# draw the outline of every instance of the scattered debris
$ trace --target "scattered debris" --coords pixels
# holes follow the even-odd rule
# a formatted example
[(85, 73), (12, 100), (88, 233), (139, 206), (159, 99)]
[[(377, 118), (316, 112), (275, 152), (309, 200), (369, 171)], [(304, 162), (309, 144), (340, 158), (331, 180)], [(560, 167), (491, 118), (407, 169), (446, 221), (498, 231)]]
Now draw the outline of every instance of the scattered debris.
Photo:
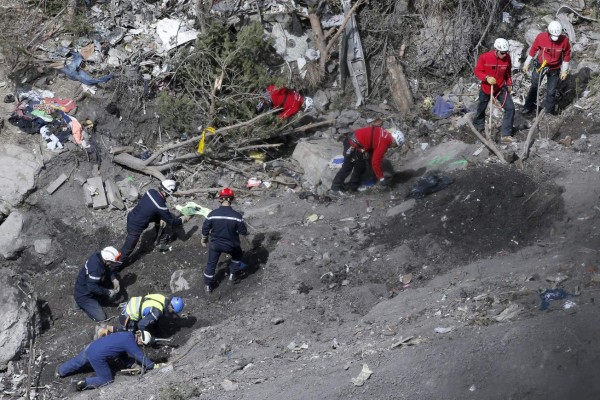
[(436, 327), (434, 330), (435, 333), (438, 333), (443, 334), (451, 332), (454, 328), (452, 327)]
[(400, 340), (396, 342), (391, 345), (391, 348), (396, 348), (406, 346), (412, 346), (417, 345), (423, 342), (424, 340), (420, 337), (408, 336), (410, 337), (405, 338), (401, 338)]
[(363, 364), (362, 370), (361, 371), (357, 377), (351, 379), (352, 383), (356, 386), (363, 386), (366, 381), (367, 380), (368, 380), (373, 373), (369, 368), (367, 364)]
[(575, 296), (575, 294), (571, 294), (567, 292), (563, 289), (559, 288), (560, 289), (547, 289), (540, 293), (541, 303), (539, 309), (541, 310), (545, 310), (549, 307), (550, 301), (559, 300), (565, 299), (570, 296)]
[(514, 303), (512, 303), (499, 314), (491, 318), (493, 320), (499, 322), (510, 320), (514, 318), (520, 313), (521, 309), (519, 305)]
[(290, 342), (287, 347), (290, 350), (294, 352), (299, 352), (305, 349), (308, 349), (308, 344), (304, 343), (303, 344), (298, 346), (295, 342)]
[(61, 175), (50, 184), (46, 187), (46, 191), (50, 194), (53, 194), (68, 178), (66, 174), (62, 173)]

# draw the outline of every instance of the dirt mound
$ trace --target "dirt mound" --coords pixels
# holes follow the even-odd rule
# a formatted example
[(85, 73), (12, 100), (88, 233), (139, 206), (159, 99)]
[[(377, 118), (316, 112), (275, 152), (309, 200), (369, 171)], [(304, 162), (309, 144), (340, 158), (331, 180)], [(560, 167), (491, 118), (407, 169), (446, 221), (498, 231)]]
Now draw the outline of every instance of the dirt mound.
[[(388, 243), (408, 242), (413, 250), (423, 254), (434, 253), (438, 261), (447, 264), (486, 257), (501, 251), (513, 251), (521, 246), (525, 246), (544, 236), (552, 222), (561, 217), (564, 208), (558, 187), (544, 183), (540, 183), (521, 172), (497, 165), (490, 165), (460, 172), (454, 175), (454, 183), (447, 188), (417, 201), (417, 205), (405, 216), (398, 216), (390, 223), (383, 240)], [(439, 246), (438, 251), (431, 250)]]

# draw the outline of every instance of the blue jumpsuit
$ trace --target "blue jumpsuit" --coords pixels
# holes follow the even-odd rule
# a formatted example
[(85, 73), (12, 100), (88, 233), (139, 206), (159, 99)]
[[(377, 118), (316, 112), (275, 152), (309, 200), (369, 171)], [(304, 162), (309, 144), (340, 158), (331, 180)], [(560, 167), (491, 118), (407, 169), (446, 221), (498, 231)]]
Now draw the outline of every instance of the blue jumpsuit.
[(101, 321), (107, 319), (106, 314), (97, 300), (103, 297), (108, 298), (110, 292), (108, 286), (112, 287), (111, 281), (116, 277), (104, 263), (100, 252), (96, 252), (86, 261), (85, 266), (81, 268), (75, 284), (74, 297), (77, 305), (83, 309), (89, 317), (96, 321)]
[(202, 228), (202, 236), (211, 236), (208, 259), (204, 274), (204, 280), (206, 285), (213, 285), (214, 281), (216, 267), (220, 256), (223, 252), (231, 255), (230, 272), (233, 275), (239, 272), (243, 256), (243, 252), (241, 248), (239, 235), (247, 235), (247, 229), (241, 214), (234, 210), (229, 206), (221, 206), (217, 209), (210, 212), (204, 222)]
[(135, 361), (147, 369), (153, 369), (154, 365), (152, 361), (146, 357), (136, 342), (135, 335), (131, 332), (117, 332), (95, 340), (75, 357), (60, 365), (57, 372), (63, 377), (76, 373), (88, 365), (91, 365), (97, 376), (85, 378), (86, 388), (96, 388), (109, 383), (113, 382), (113, 375), (109, 365), (109, 361), (115, 358), (120, 358), (126, 363), (127, 367), (131, 367)]
[(168, 209), (165, 198), (155, 189), (150, 189), (144, 195), (133, 209), (129, 213), (127, 217), (127, 237), (121, 249), (123, 263), (127, 263), (129, 257), (135, 248), (144, 230), (148, 227), (151, 222), (155, 222), (157, 231), (161, 219), (165, 221), (168, 225), (175, 226), (183, 225), (180, 217), (175, 217)]

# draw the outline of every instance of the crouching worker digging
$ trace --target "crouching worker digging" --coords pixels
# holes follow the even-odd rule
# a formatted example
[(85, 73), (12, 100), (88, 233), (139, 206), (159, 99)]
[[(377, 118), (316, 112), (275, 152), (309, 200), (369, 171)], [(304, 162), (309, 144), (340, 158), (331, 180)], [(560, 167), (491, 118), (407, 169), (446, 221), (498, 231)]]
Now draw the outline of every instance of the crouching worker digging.
[(94, 253), (86, 262), (80, 271), (75, 284), (74, 296), (76, 304), (91, 318), (96, 321), (102, 321), (107, 319), (106, 313), (100, 304), (99, 300), (108, 301), (116, 299), (120, 292), (120, 284), (113, 271), (112, 273), (113, 266), (120, 264), (121, 253), (117, 251), (114, 247), (106, 247), (102, 251)]
[(168, 297), (161, 294), (147, 294), (149, 295), (132, 297), (123, 307), (119, 316), (119, 320), (120, 326), (102, 325), (96, 328), (95, 339), (102, 337), (114, 332), (131, 331), (147, 331), (156, 334), (154, 329), (159, 320), (165, 316), (169, 317), (180, 314), (183, 310), (185, 305), (184, 300), (180, 297), (174, 296)]
[(207, 293), (211, 293), (214, 288), (216, 267), (221, 254), (226, 253), (232, 257), (229, 265), (230, 273), (229, 279), (233, 283), (237, 283), (241, 277), (241, 270), (246, 267), (242, 262), (243, 252), (241, 248), (239, 235), (247, 235), (247, 229), (241, 214), (234, 210), (231, 205), (235, 198), (234, 192), (229, 188), (225, 188), (218, 193), (218, 198), (221, 205), (218, 209), (211, 211), (203, 223), (201, 245), (206, 248), (211, 235), (208, 258), (204, 274), (205, 289)]
[(150, 344), (152, 340), (151, 336), (148, 332), (138, 331), (135, 335), (131, 332), (120, 332), (106, 336), (94, 341), (89, 345), (75, 357), (67, 361), (59, 366), (56, 371), (56, 378), (62, 378), (74, 374), (87, 367), (91, 366), (96, 375), (79, 381), (75, 383), (77, 390), (94, 389), (113, 382), (114, 378), (109, 363), (116, 360), (120, 360), (127, 368), (131, 368), (134, 363), (139, 363), (145, 370), (158, 369), (167, 364), (154, 364), (144, 353), (138, 346)]

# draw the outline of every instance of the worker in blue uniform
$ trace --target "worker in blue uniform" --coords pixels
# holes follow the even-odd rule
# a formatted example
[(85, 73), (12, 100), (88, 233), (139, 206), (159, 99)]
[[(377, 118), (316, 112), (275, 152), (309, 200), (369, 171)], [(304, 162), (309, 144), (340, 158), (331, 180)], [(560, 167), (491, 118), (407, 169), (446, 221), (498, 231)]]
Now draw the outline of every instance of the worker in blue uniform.
[(243, 253), (241, 248), (239, 235), (248, 235), (247, 229), (241, 214), (233, 209), (231, 205), (235, 198), (235, 194), (233, 190), (229, 188), (224, 188), (218, 194), (218, 198), (221, 205), (219, 208), (210, 212), (203, 223), (201, 244), (205, 248), (209, 241), (209, 234), (211, 238), (207, 263), (204, 273), (205, 291), (210, 294), (214, 289), (215, 285), (215, 272), (218, 261), (222, 253), (227, 253), (232, 257), (229, 265), (230, 273), (229, 278), (232, 283), (238, 283), (242, 276), (242, 271), (246, 266), (242, 261)]
[(114, 378), (109, 363), (115, 359), (119, 359), (125, 364), (126, 368), (131, 368), (136, 362), (146, 370), (159, 369), (167, 364), (156, 364), (151, 361), (138, 346), (152, 344), (152, 337), (148, 332), (138, 331), (137, 333), (129, 332), (118, 332), (101, 338), (94, 341), (84, 348), (78, 355), (62, 364), (56, 370), (55, 377), (62, 378), (74, 374), (86, 367), (90, 365), (97, 375), (75, 382), (77, 390), (94, 389), (113, 382)]
[(166, 203), (166, 197), (176, 192), (177, 188), (177, 183), (173, 180), (169, 179), (162, 181), (159, 189), (152, 189), (148, 190), (133, 209), (127, 214), (127, 235), (121, 250), (123, 262), (119, 269), (125, 268), (131, 261), (131, 256), (144, 230), (147, 229), (151, 222), (155, 222), (155, 228), (159, 245), (159, 250), (164, 251), (168, 249), (167, 244), (173, 227), (181, 226), (185, 222), (189, 220), (191, 216), (185, 216), (175, 217), (169, 210)]
[(120, 292), (120, 284), (111, 267), (120, 263), (121, 255), (114, 247), (107, 247), (99, 252), (92, 254), (80, 271), (75, 284), (74, 293), (75, 302), (89, 317), (96, 321), (102, 321), (108, 319), (100, 304), (99, 300), (114, 300)]

